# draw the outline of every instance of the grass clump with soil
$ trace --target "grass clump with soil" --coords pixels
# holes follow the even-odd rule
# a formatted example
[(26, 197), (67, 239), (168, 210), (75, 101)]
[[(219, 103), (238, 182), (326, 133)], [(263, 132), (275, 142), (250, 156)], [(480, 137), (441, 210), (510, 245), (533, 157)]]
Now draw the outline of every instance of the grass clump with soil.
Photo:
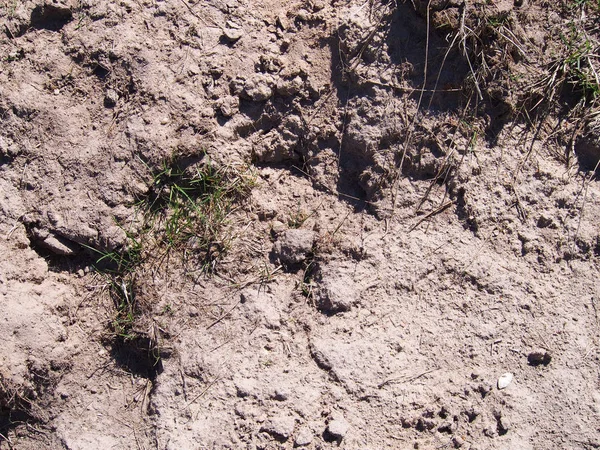
[(205, 156), (198, 161), (191, 161), (174, 156), (160, 164), (159, 169), (152, 172), (152, 179), (147, 193), (137, 201), (136, 208), (141, 219), (136, 232), (126, 230), (128, 243), (124, 248), (110, 253), (97, 251), (100, 255), (96, 262), (96, 267), (103, 276), (114, 307), (108, 339), (112, 345), (115, 359), (133, 372), (151, 378), (161, 371), (161, 359), (163, 355), (160, 344), (163, 334), (158, 324), (151, 317), (159, 301), (151, 288), (153, 276), (159, 269), (168, 271), (182, 268), (187, 275), (215, 273), (219, 259), (229, 250), (233, 239), (227, 230), (228, 219), (238, 205), (249, 193), (254, 181), (248, 169), (218, 166)]

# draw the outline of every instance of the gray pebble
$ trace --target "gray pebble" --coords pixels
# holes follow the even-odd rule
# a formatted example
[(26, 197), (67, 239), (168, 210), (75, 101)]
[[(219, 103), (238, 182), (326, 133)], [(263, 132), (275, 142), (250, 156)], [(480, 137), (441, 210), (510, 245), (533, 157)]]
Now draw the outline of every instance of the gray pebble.
[(226, 40), (232, 43), (237, 42), (243, 35), (244, 34), (242, 29), (240, 28), (231, 28), (227, 27), (223, 29), (223, 35)]
[(294, 442), (295, 446), (305, 446), (310, 444), (313, 440), (313, 433), (310, 428), (306, 427), (308, 426), (304, 426), (299, 429)]
[(342, 416), (333, 420), (328, 424), (327, 429), (328, 434), (332, 437), (339, 440), (343, 439), (347, 433), (350, 427), (350, 425)]

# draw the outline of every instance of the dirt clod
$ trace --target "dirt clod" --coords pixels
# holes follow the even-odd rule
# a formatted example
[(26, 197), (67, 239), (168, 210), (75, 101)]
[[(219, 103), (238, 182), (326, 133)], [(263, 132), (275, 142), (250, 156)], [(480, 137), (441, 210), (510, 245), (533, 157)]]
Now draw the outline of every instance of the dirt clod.
[(527, 355), (528, 364), (532, 366), (537, 366), (542, 365), (547, 366), (552, 360), (552, 355), (548, 351), (542, 349), (534, 350)]
[(267, 422), (262, 428), (262, 430), (282, 441), (288, 440), (292, 435), (294, 431), (295, 425), (295, 418), (288, 416), (278, 416), (270, 419)]
[(316, 295), (316, 302), (319, 309), (327, 314), (333, 314), (350, 311), (356, 300), (356, 286), (353, 280), (347, 275), (339, 273), (333, 268), (324, 268), (319, 271), (322, 273)]
[(312, 250), (314, 245), (316, 235), (313, 231), (302, 229), (289, 229), (282, 234), (275, 243), (273, 247), (274, 256), (285, 265), (294, 266), (305, 261)]

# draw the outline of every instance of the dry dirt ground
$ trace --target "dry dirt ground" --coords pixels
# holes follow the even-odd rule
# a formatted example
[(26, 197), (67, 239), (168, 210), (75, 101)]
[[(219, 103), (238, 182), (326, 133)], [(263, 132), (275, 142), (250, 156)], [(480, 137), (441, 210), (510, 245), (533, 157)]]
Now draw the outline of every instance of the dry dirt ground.
[[(405, 449), (591, 449), (600, 447), (599, 309), (600, 189), (593, 171), (600, 154), (594, 116), (598, 82), (598, 9), (595, 1), (460, 1), (266, 0), (2, 0), (0, 6), (0, 449), (53, 449)], [(216, 220), (211, 214), (200, 237), (181, 233), (173, 199), (175, 172), (207, 173), (207, 166), (245, 184)], [(149, 198), (166, 200), (157, 220), (147, 220)], [(189, 213), (194, 233), (201, 215), (195, 208)]]

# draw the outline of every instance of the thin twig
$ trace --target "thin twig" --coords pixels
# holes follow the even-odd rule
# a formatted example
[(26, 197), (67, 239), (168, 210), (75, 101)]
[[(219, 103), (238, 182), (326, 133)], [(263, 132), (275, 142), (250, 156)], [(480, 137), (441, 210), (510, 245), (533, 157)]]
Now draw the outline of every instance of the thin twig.
[(425, 376), (435, 371), (439, 370), (439, 367), (437, 367), (423, 372), (411, 377), (400, 377), (388, 379), (379, 384), (378, 387), (380, 389), (389, 384), (396, 383), (409, 383)]
[(213, 327), (222, 321), (226, 318), (238, 307), (241, 302), (241, 298), (236, 304), (225, 313), (222, 315), (207, 327), (206, 330), (207, 330)]
[(454, 201), (449, 201), (444, 204), (429, 213), (423, 217), (415, 224), (408, 230), (408, 233), (412, 232), (415, 229), (422, 223), (431, 217), (440, 213), (444, 211), (452, 205), (454, 204)]

